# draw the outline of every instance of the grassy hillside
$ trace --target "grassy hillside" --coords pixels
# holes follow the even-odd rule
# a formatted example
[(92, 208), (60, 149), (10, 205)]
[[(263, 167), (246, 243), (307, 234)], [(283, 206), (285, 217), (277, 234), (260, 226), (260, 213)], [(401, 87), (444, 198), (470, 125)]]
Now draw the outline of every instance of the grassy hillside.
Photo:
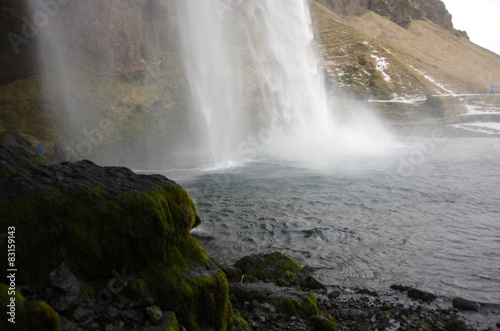
[[(386, 18), (369, 11), (360, 16), (346, 17), (342, 18), (314, 0), (311, 4), (312, 13), (316, 28), (316, 38), (333, 91), (350, 99), (363, 100), (384, 100), (389, 102), (371, 103), (373, 107), (385, 115), (388, 120), (397, 122), (439, 117), (444, 113), (428, 107), (424, 100), (430, 95), (463, 94), (488, 93), (490, 83), (500, 84), (500, 56), (471, 43), (464, 35), (426, 20), (413, 20), (407, 30)], [(458, 112), (463, 112), (465, 108), (457, 98), (456, 108)]]

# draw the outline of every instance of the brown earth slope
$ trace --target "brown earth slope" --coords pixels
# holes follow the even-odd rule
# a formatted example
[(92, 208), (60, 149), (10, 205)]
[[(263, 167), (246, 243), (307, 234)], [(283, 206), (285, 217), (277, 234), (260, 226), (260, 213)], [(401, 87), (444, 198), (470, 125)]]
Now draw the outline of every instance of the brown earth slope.
[[(366, 97), (366, 86), (374, 83), (383, 70), (376, 70), (377, 64), (376, 58), (384, 58), (387, 63), (383, 71), (389, 76), (380, 81), (379, 88), (371, 89), (375, 97), (387, 98), (408, 95), (423, 95), (431, 93), (487, 93), (489, 84), (500, 81), (500, 56), (474, 44), (463, 34), (425, 19), (412, 19), (407, 28), (402, 27), (390, 20), (372, 11), (367, 11), (358, 16), (348, 16), (341, 19), (324, 6), (314, 2), (313, 9), (318, 27), (317, 37), (327, 61), (329, 72), (338, 72), (335, 76), (337, 84), (353, 88), (357, 95)], [(349, 73), (354, 71), (358, 81), (349, 83)]]

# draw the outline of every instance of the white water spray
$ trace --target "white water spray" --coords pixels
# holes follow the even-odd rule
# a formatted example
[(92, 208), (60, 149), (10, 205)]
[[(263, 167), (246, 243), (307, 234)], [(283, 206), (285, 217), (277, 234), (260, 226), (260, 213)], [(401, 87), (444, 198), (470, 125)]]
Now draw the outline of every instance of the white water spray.
[(389, 137), (373, 117), (359, 110), (354, 113), (340, 115), (332, 111), (334, 103), (327, 94), (323, 72), (314, 47), (314, 36), (308, 3), (304, 0), (258, 0), (246, 2), (239, 0), (224, 0), (178, 1), (183, 24), (181, 28), (185, 54), (185, 62), (197, 112), (203, 115), (199, 130), (205, 132), (211, 155), (215, 162), (222, 162), (232, 158), (243, 158), (266, 155), (292, 161), (327, 162), (339, 156), (377, 153), (388, 144)]

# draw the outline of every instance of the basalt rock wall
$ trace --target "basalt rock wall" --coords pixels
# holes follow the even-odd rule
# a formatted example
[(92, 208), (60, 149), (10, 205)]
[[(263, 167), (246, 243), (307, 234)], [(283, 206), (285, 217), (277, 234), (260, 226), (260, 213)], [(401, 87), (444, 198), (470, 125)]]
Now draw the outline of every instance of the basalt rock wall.
[[(91, 0), (87, 1), (65, 0), (46, 0), (40, 1), (2, 0), (0, 4), (0, 74), (0, 82), (4, 82), (38, 73), (37, 52), (41, 43), (49, 49), (58, 49), (55, 45), (47, 44), (52, 42), (64, 45), (64, 57), (70, 59), (83, 73), (113, 75), (126, 74), (143, 69), (145, 63), (160, 61), (171, 50), (176, 47), (174, 35), (174, 23), (171, 17), (172, 5), (169, 0), (140, 0), (136, 1), (108, 0)], [(57, 31), (56, 40), (47, 40), (44, 36), (48, 30)], [(49, 57), (61, 56), (61, 54), (49, 54)]]

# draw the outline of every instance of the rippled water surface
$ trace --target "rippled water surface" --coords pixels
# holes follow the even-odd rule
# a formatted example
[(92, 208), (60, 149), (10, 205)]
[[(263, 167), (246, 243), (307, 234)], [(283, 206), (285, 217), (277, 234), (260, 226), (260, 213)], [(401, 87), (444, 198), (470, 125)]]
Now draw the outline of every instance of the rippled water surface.
[(231, 263), (242, 256), (258, 252), (281, 251), (316, 269), (316, 277), (325, 284), (361, 286), (384, 288), (393, 283), (412, 285), (444, 295), (459, 295), (476, 301), (500, 303), (500, 140), (498, 136), (448, 138), (429, 134), (417, 137), (404, 136), (400, 148), (385, 155), (367, 158), (358, 157), (338, 159), (321, 168), (302, 167), (272, 159), (259, 160), (221, 170), (176, 171), (166, 174), (186, 187), (193, 197), (203, 222), (193, 233), (200, 238), (206, 250), (215, 260)]

